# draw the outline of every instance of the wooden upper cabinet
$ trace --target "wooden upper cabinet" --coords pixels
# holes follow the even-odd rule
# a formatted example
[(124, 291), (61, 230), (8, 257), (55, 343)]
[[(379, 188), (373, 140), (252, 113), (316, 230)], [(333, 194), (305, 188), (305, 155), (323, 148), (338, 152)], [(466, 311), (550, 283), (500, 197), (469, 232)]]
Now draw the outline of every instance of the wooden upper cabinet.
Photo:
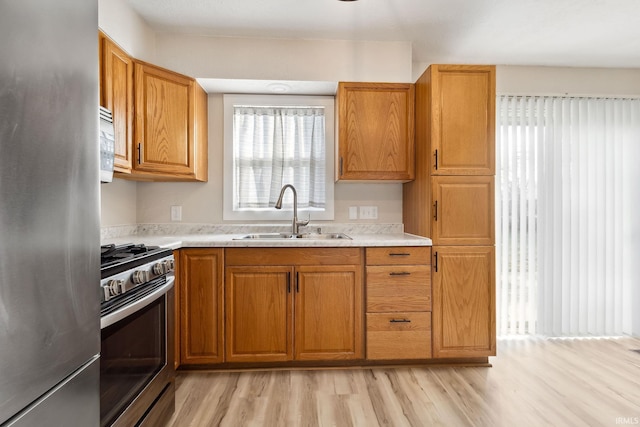
[(133, 106), (133, 59), (102, 33), (99, 33), (100, 71), (100, 105), (112, 111), (114, 126), (115, 146), (114, 171), (124, 173), (130, 173), (132, 169), (132, 163), (133, 119), (134, 115)]
[(135, 124), (134, 143), (135, 161), (133, 167), (133, 174), (142, 179), (160, 176), (170, 180), (184, 180), (207, 181), (207, 136), (206, 127), (207, 113), (206, 94), (194, 79), (173, 72), (144, 62), (134, 61), (135, 95)]
[[(431, 99), (431, 170), (433, 175), (495, 175), (495, 169), (495, 66), (457, 65), (432, 65), (430, 69)], [(418, 121), (430, 119), (423, 117), (416, 117)]]
[(437, 358), (478, 357), (492, 356), (496, 354), (495, 291), (495, 252), (492, 246), (441, 247), (433, 247), (434, 260), (433, 265), (433, 311), (432, 315), (433, 335), (433, 356)]
[(219, 363), (223, 362), (223, 321), (224, 317), (223, 302), (223, 249), (207, 248), (191, 248), (179, 250), (178, 266), (177, 270), (178, 274), (179, 302), (180, 313), (179, 320), (179, 347), (180, 365)]
[(494, 197), (495, 189), (493, 176), (432, 176), (432, 239), (434, 245), (493, 245), (495, 234), (495, 220), (494, 216), (495, 206)]
[(336, 169), (336, 180), (381, 180), (408, 181), (414, 178), (414, 84), (378, 83), (361, 83), (339, 82), (337, 96), (338, 108), (338, 140), (339, 154)]

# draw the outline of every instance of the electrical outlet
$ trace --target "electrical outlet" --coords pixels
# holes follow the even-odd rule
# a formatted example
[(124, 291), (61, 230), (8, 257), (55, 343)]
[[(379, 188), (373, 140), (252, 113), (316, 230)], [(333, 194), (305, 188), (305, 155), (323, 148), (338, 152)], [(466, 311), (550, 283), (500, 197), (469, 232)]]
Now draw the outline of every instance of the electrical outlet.
[(178, 205), (173, 205), (175, 206), (171, 206), (170, 214), (171, 216), (171, 221), (181, 221), (182, 219), (182, 206)]
[(377, 219), (378, 217), (378, 207), (376, 206), (361, 206), (359, 210), (359, 215), (361, 219)]

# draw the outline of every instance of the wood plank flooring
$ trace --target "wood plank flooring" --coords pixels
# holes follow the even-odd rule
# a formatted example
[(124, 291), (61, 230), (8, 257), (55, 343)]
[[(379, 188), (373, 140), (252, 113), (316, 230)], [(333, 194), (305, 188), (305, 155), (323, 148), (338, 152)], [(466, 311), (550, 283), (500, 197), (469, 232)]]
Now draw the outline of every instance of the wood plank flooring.
[(640, 353), (631, 350), (640, 348), (640, 339), (629, 338), (572, 340), (528, 338), (498, 341), (498, 356), (491, 358), (492, 368), (415, 367), (360, 369), (255, 371), (239, 372), (182, 371), (177, 374), (176, 412), (168, 425), (173, 427), (196, 426), (438, 426), (597, 426), (640, 425)]

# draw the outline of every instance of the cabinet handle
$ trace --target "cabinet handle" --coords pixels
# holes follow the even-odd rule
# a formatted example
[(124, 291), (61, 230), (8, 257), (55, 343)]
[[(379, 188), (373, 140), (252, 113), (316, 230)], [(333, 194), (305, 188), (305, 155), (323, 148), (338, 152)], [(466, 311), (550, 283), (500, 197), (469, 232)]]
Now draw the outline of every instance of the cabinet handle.
[(299, 293), (299, 272), (296, 272), (296, 293)]
[(138, 143), (137, 148), (137, 163), (140, 164), (141, 164), (141, 143)]
[(394, 257), (403, 257), (410, 256), (410, 253), (390, 253), (387, 255)]
[(435, 160), (434, 167), (435, 165), (435, 170), (438, 170), (438, 150), (436, 149), (434, 154)]
[(339, 173), (341, 177), (343, 174), (343, 159), (344, 158), (340, 157), (339, 164)]
[(291, 293), (291, 273), (289, 272), (287, 272), (287, 292), (290, 293)]
[(438, 221), (438, 203), (437, 199), (434, 203), (434, 220), (437, 221)]
[(391, 272), (390, 271), (389, 276), (408, 276), (412, 274), (409, 272)]
[(411, 323), (411, 320), (407, 319), (392, 319), (388, 322), (393, 323)]
[(435, 272), (438, 272), (438, 252), (436, 251), (434, 255), (434, 260), (435, 258), (434, 264), (434, 268)]

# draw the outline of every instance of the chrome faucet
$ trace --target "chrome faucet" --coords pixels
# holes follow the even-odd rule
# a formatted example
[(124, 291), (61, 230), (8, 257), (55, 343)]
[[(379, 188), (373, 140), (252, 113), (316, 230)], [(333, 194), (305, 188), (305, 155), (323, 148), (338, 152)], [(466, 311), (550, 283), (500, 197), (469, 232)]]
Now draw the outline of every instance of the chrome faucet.
[(285, 184), (282, 188), (278, 199), (275, 205), (276, 210), (282, 208), (283, 197), (286, 189), (289, 188), (293, 191), (293, 211), (292, 230), (292, 234), (296, 236), (299, 234), (299, 226), (305, 226), (309, 223), (310, 219), (298, 221), (297, 214), (297, 193), (294, 186), (290, 184)]

